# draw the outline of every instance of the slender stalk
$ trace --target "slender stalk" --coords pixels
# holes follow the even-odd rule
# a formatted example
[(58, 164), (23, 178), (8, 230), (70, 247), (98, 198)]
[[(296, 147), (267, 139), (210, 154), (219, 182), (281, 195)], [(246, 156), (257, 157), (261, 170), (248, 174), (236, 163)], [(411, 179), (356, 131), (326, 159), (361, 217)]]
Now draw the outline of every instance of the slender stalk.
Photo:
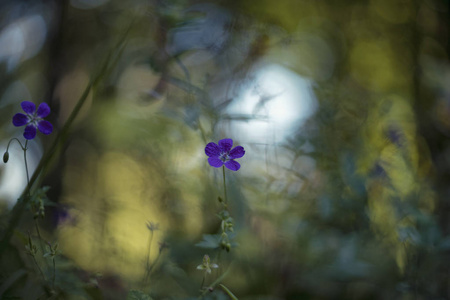
[(223, 172), (223, 183), (224, 189), (225, 205), (224, 203), (225, 208), (227, 208), (228, 202), (227, 194), (226, 183), (225, 170), (225, 166), (222, 166)]
[(12, 141), (16, 140), (20, 145), (23, 151), (25, 149), (23, 145), (22, 144), (19, 139), (15, 138), (11, 138), (13, 139), (10, 139), (9, 143), (8, 143), (6, 152), (7, 152), (9, 151), (9, 147)]
[(146, 283), (150, 274), (150, 260), (151, 246), (153, 238), (153, 231), (150, 231), (149, 241), (148, 246), (147, 255), (146, 270), (146, 274), (144, 278), (144, 284)]
[[(28, 201), (30, 201), (31, 197), (31, 191), (30, 182), (28, 165), (27, 160), (27, 153), (28, 147), (27, 149), (28, 141), (27, 139), (23, 148), (22, 147), (24, 154), (24, 158), (25, 168), (27, 180), (27, 193)], [(43, 242), (42, 236), (41, 236), (39, 227), (38, 223), (36, 219), (34, 219), (34, 222), (37, 234), (39, 239), (39, 243), (42, 254), (42, 256), (45, 252), (42, 242)], [(48, 266), (45, 260), (44, 258), (44, 260), (47, 266)]]
[(34, 222), (36, 230), (39, 240), (40, 248), (42, 252), (42, 254), (45, 254), (45, 250), (42, 243), (43, 241), (43, 240), (41, 236), (39, 227), (38, 223), (36, 219), (34, 219)]
[[(224, 250), (219, 248), (218, 253), (216, 257), (216, 261), (219, 266), (223, 265), (222, 264), (221, 258), (222, 250)], [(219, 268), (215, 269), (216, 280), (219, 277), (221, 272), (221, 268)]]
[(161, 256), (161, 252), (163, 251), (159, 251), (158, 255), (154, 261), (150, 266), (149, 271), (149, 276), (151, 272)]
[[(223, 178), (224, 196), (225, 200), (224, 201), (224, 210), (227, 210), (228, 204), (227, 191), (226, 184), (225, 167), (226, 166), (222, 166), (223, 174)], [(217, 261), (220, 265), (221, 257), (221, 256), (223, 248), (219, 250), (217, 258)], [(216, 275), (219, 276), (220, 272), (218, 269)], [(222, 229), (223, 231), (223, 228)]]
[(150, 261), (149, 263), (150, 259), (151, 247), (153, 236), (153, 231), (150, 231), (149, 241), (148, 245), (147, 256), (147, 270), (148, 270), (150, 266)]
[(31, 197), (30, 189), (29, 185), (30, 183), (28, 167), (27, 160), (26, 152), (28, 148), (27, 149), (28, 140), (26, 140), (25, 145), (23, 148), (24, 156), (25, 167), (26, 171), (27, 181), (28, 189), (27, 187), (28, 197)]
[(44, 281), (46, 281), (46, 279), (43, 272), (38, 263), (34, 255), (32, 256), (33, 258), (33, 262), (34, 260), (35, 264), (37, 267)]
[(204, 286), (206, 275), (205, 271), (203, 274), (202, 282), (200, 288), (201, 292), (202, 291)]
[(52, 286), (53, 290), (55, 287), (56, 271), (56, 266), (55, 259), (53, 256), (53, 275)]
[[(209, 287), (213, 288), (218, 285), (218, 284), (224, 280), (224, 279), (229, 273), (231, 269), (231, 264), (224, 273), (211, 284), (210, 283)], [(208, 289), (204, 289), (200, 296), (199, 295), (198, 299), (202, 299), (208, 291)]]

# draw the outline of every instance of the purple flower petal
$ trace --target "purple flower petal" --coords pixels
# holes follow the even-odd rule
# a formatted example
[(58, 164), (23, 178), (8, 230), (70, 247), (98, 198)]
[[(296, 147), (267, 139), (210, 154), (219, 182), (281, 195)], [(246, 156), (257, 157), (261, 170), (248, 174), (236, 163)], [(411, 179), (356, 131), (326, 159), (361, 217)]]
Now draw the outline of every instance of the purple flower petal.
[(233, 160), (230, 160), (226, 162), (225, 165), (227, 168), (233, 171), (236, 171), (240, 169), (240, 164), (237, 162)]
[(37, 110), (37, 116), (41, 118), (44, 118), (50, 114), (50, 108), (45, 102), (40, 104)]
[(27, 126), (26, 127), (23, 136), (28, 140), (34, 139), (34, 138), (36, 135), (36, 129), (34, 125), (29, 125)]
[(223, 164), (223, 162), (219, 159), (215, 157), (209, 157), (208, 160), (209, 164), (214, 167), (218, 168), (222, 166)]
[(219, 144), (220, 149), (225, 152), (229, 152), (231, 149), (233, 144), (233, 140), (231, 139), (223, 139), (221, 140), (220, 140), (218, 144)]
[(34, 103), (29, 101), (23, 101), (22, 103), (21, 101), (21, 106), (24, 112), (28, 114), (33, 114), (35, 112), (36, 108)]
[(242, 146), (238, 146), (236, 147), (230, 151), (229, 155), (231, 159), (233, 159), (240, 158), (244, 156), (245, 152), (244, 148)]
[(46, 135), (52, 133), (53, 129), (53, 127), (51, 123), (45, 120), (42, 120), (38, 122), (38, 128), (40, 132)]
[(29, 122), (29, 120), (27, 116), (21, 113), (18, 113), (13, 116), (13, 125), (17, 127), (25, 125)]
[(212, 142), (210, 143), (208, 143), (205, 148), (205, 154), (210, 157), (215, 157), (220, 155), (220, 149), (218, 145)]

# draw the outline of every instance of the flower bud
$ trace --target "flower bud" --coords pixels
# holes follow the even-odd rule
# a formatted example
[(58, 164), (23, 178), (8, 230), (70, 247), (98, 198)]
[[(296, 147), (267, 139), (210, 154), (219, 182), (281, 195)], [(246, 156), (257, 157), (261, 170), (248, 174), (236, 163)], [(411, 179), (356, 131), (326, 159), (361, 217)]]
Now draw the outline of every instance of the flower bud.
[(10, 152), (6, 151), (3, 156), (3, 162), (6, 163), (8, 162), (9, 158), (9, 153)]

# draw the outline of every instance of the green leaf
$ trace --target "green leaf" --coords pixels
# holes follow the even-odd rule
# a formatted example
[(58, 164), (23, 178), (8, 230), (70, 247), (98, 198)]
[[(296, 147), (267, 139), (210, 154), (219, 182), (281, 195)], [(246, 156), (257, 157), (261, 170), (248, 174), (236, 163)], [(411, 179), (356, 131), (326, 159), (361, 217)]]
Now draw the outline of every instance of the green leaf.
[(216, 235), (204, 234), (203, 236), (203, 240), (195, 245), (195, 246), (203, 248), (216, 248), (220, 247), (220, 243), (221, 235)]

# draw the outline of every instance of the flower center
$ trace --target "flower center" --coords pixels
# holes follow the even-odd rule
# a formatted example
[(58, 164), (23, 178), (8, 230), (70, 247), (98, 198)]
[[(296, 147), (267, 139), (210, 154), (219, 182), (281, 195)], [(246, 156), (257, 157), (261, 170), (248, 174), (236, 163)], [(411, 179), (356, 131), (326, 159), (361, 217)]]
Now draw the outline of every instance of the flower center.
[(38, 124), (41, 119), (42, 121), (42, 118), (38, 117), (36, 114), (36, 113), (32, 114), (27, 114), (28, 118), (28, 124), (30, 124), (34, 126), (34, 127), (38, 127)]
[(219, 159), (223, 162), (226, 162), (230, 160), (229, 153), (227, 152), (223, 152), (219, 155)]

